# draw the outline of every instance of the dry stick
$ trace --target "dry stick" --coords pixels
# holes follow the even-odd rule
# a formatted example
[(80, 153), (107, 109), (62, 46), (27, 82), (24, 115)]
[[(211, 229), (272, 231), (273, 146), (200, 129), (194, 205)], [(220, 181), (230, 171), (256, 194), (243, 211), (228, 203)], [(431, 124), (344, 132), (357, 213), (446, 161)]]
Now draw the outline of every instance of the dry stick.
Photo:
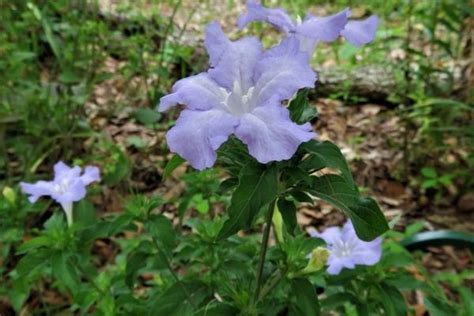
[(260, 257), (257, 272), (257, 282), (255, 294), (254, 299), (254, 303), (256, 303), (259, 297), (262, 280), (264, 264), (267, 250), (269, 237), (272, 224), (272, 219), (275, 207), (276, 201), (277, 200), (273, 200), (270, 204), (267, 213), (266, 224), (263, 235), (260, 253)]

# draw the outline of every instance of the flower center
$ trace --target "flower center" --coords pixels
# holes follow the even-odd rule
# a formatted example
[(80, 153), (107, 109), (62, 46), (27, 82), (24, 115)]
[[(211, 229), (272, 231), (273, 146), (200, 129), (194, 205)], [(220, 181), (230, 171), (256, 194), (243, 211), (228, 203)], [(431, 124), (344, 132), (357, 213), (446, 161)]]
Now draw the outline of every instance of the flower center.
[(333, 244), (332, 249), (331, 249), (333, 254), (338, 257), (346, 257), (351, 255), (354, 249), (355, 245), (355, 244), (349, 241), (342, 241), (340, 240)]
[(68, 180), (63, 180), (59, 183), (55, 183), (53, 187), (54, 191), (58, 194), (64, 194), (69, 190), (69, 186), (70, 184)]
[(255, 88), (251, 87), (244, 93), (242, 90), (240, 82), (236, 80), (234, 82), (232, 91), (230, 92), (223, 88), (220, 88), (223, 94), (223, 101), (220, 102), (224, 110), (233, 115), (239, 117), (246, 113), (251, 112), (255, 106), (254, 93)]

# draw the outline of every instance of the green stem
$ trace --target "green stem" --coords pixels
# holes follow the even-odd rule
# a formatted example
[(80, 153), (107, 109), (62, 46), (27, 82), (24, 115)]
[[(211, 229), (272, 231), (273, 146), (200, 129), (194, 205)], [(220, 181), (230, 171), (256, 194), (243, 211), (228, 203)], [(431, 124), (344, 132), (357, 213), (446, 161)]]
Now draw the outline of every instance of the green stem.
[(272, 219), (275, 207), (276, 199), (270, 203), (269, 208), (266, 215), (266, 224), (263, 235), (262, 240), (259, 262), (257, 272), (257, 282), (256, 289), (254, 297), (254, 303), (256, 303), (259, 297), (262, 283), (263, 271), (266, 254), (268, 246), (268, 242), (271, 228), (272, 224)]
[(196, 309), (196, 307), (190, 295), (185, 286), (181, 281), (172, 267), (169, 259), (167, 255), (161, 248), (156, 238), (152, 237), (155, 247), (158, 251), (159, 255), (163, 258), (166, 264), (167, 268), (170, 272), (174, 278), (176, 282), (182, 289), (186, 296), (188, 301), (193, 308)]
[(267, 296), (270, 291), (276, 287), (281, 279), (282, 279), (283, 273), (282, 273), (278, 270), (276, 270), (276, 271), (272, 277), (270, 279), (263, 287), (259, 296), (258, 300), (260, 301)]

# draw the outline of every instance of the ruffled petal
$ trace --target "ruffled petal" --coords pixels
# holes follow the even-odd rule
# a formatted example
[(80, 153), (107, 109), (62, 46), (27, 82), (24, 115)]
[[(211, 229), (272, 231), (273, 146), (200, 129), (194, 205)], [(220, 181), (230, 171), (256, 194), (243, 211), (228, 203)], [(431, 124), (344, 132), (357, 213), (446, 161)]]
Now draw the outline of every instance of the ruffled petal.
[(228, 138), (234, 131), (239, 122), (238, 118), (234, 117), (223, 111), (218, 110), (200, 111), (184, 110), (180, 115), (174, 127), (168, 131), (166, 138), (169, 147), (171, 151), (177, 153), (190, 162), (193, 167), (199, 170), (211, 167), (215, 163), (216, 157), (216, 151)]
[(210, 76), (208, 73), (200, 73), (200, 74), (179, 80), (174, 84), (172, 93), (165, 96), (160, 99), (159, 111), (162, 112), (166, 111), (171, 107), (175, 106), (178, 104), (182, 104), (186, 105), (188, 109), (195, 110), (207, 110), (213, 108), (219, 107), (221, 102), (225, 99), (226, 94)]
[(338, 227), (327, 227), (322, 233), (314, 232), (311, 236), (316, 237), (323, 239), (327, 245), (331, 245), (335, 243), (341, 239), (341, 229)]
[(80, 178), (83, 184), (87, 186), (88, 185), (93, 182), (100, 181), (100, 171), (98, 167), (94, 166), (88, 166), (84, 168), (84, 173)]
[(220, 26), (217, 22), (212, 22), (207, 26), (206, 31), (205, 45), (210, 57), (210, 63), (212, 68), (208, 71), (209, 75), (221, 86), (230, 91), (234, 90), (237, 84), (241, 91), (246, 92), (253, 84), (252, 78), (255, 65), (260, 58), (263, 52), (263, 48), (261, 43), (256, 37), (246, 37), (234, 42), (230, 41), (225, 35)]
[(340, 36), (341, 32), (344, 28), (348, 22), (348, 18), (350, 15), (350, 9), (345, 9), (340, 12), (336, 14), (330, 16), (324, 17), (312, 17), (305, 20), (302, 24), (297, 27), (296, 33), (300, 34), (318, 41), (331, 42), (336, 40)]
[(359, 47), (364, 44), (366, 44), (374, 40), (379, 21), (378, 16), (373, 15), (368, 18), (364, 20), (358, 21), (349, 21), (343, 30), (342, 29), (341, 35), (349, 42), (355, 46)]
[(247, 12), (241, 15), (238, 19), (238, 27), (242, 29), (251, 22), (256, 21), (262, 21), (266, 22), (270, 24), (274, 27), (280, 30), (287, 32), (294, 31), (295, 25), (291, 18), (285, 10), (281, 8), (266, 8), (261, 5), (259, 1), (253, 0), (247, 0)]
[(278, 45), (272, 48), (266, 52), (256, 66), (254, 79), (255, 83), (255, 92), (257, 99), (257, 106), (268, 103), (270, 99), (276, 99), (280, 101), (291, 98), (299, 89), (307, 87), (314, 87), (316, 79), (316, 75), (308, 63), (309, 58), (308, 55), (300, 51), (298, 40), (293, 36), (289, 36)]
[(338, 258), (336, 258), (330, 255), (327, 262), (328, 267), (326, 271), (331, 275), (338, 275), (344, 267), (344, 262)]
[(300, 144), (313, 138), (315, 135), (311, 130), (311, 124), (298, 125), (290, 120), (288, 110), (280, 105), (269, 105), (255, 108), (251, 113), (244, 114), (240, 119), (240, 123), (235, 132), (236, 136), (248, 146), (250, 154), (262, 163), (267, 163), (271, 161), (278, 161), (290, 159), (296, 151)]
[(58, 176), (60, 176), (69, 172), (72, 168), (65, 164), (64, 162), (60, 161), (56, 163), (53, 168), (54, 168), (54, 174)]
[(77, 166), (73, 167), (71, 167), (67, 166), (64, 162), (60, 161), (54, 165), (54, 182), (58, 179), (70, 178), (74, 178), (79, 176), (81, 172), (81, 168)]
[(54, 193), (53, 187), (53, 183), (51, 182), (43, 181), (39, 181), (33, 184), (22, 182), (20, 182), (20, 186), (22, 191), (25, 193), (30, 195), (28, 199), (32, 203), (36, 202), (41, 196), (50, 196)]
[(368, 245), (360, 245), (353, 250), (353, 254), (351, 256), (352, 260), (357, 264), (366, 265), (373, 265), (379, 262), (381, 258), (382, 253), (381, 240), (379, 237), (380, 242), (378, 246)]

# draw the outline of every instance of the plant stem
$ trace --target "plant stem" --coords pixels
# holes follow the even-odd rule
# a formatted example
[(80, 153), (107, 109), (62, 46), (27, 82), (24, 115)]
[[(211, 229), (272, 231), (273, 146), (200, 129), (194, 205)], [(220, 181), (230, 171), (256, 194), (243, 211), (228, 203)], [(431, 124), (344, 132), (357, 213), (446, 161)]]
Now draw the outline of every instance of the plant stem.
[(191, 298), (191, 296), (187, 290), (185, 286), (181, 281), (174, 270), (173, 269), (167, 255), (161, 248), (156, 238), (152, 237), (155, 247), (158, 251), (160, 256), (163, 258), (166, 264), (167, 268), (170, 272), (179, 286), (181, 287), (186, 296), (188, 301), (193, 308), (196, 309), (196, 307), (194, 303)]
[(276, 270), (275, 272), (265, 285), (263, 287), (258, 299), (261, 300), (273, 289), (277, 286), (280, 280), (282, 279), (283, 275), (279, 270)]
[(266, 224), (263, 235), (262, 240), (259, 262), (257, 272), (257, 282), (256, 289), (254, 297), (254, 303), (256, 303), (259, 297), (261, 287), (262, 283), (263, 271), (266, 254), (268, 246), (268, 242), (272, 223), (272, 219), (275, 207), (276, 201), (277, 200), (273, 200), (270, 204), (266, 216)]

